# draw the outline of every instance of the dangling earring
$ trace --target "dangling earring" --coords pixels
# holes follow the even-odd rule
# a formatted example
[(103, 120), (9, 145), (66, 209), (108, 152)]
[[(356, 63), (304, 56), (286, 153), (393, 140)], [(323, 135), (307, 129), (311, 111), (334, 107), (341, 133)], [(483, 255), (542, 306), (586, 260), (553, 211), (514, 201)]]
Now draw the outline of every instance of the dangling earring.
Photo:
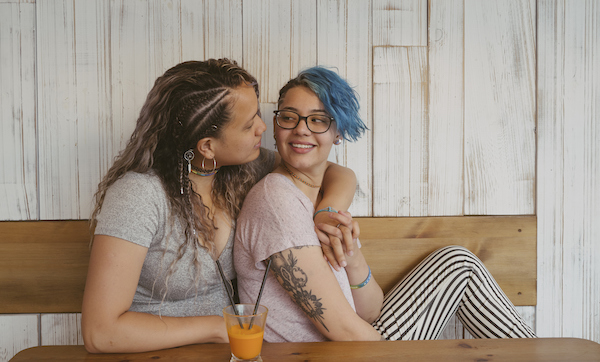
[(341, 140), (340, 138), (336, 138), (335, 142), (334, 140), (334, 145), (339, 145), (341, 144)]
[[(184, 154), (183, 158), (187, 163), (187, 172), (186, 176), (191, 172), (191, 168), (192, 168), (191, 164), (191, 160), (193, 160), (195, 156), (193, 149), (188, 149)], [(184, 172), (183, 165), (181, 166), (180, 181), (180, 192), (182, 196), (184, 192), (183, 178), (184, 176), (183, 174)]]
[(192, 167), (191, 165), (191, 161), (194, 159), (195, 155), (193, 151), (193, 149), (190, 149), (184, 153), (184, 158), (187, 162), (187, 165), (188, 175), (191, 171)]

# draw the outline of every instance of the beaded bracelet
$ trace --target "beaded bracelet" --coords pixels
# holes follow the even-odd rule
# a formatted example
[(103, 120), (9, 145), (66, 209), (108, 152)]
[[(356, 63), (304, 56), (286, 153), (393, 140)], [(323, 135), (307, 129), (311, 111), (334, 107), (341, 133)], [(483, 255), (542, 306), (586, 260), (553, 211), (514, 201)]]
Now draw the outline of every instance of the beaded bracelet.
[(355, 285), (350, 285), (350, 288), (353, 289), (359, 289), (367, 285), (370, 280), (372, 276), (370, 266), (369, 267), (369, 273), (367, 277), (361, 284)]
[(337, 212), (336, 210), (330, 207), (326, 207), (328, 208), (321, 209), (317, 211), (313, 214), (313, 221), (314, 219), (318, 213), (323, 212)]

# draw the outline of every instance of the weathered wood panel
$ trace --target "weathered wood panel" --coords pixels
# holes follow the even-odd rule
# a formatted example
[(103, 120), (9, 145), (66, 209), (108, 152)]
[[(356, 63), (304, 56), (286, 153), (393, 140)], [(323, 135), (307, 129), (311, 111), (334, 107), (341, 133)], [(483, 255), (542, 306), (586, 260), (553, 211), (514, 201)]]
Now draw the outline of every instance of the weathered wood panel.
[(537, 328), (541, 336), (570, 336), (600, 341), (600, 267), (597, 262), (600, 251), (600, 162), (600, 117), (598, 110), (600, 98), (600, 4), (595, 1), (540, 1), (538, 8), (538, 34), (543, 35), (538, 37), (538, 176), (539, 180), (537, 201), (539, 240), (539, 275), (540, 293), (536, 318)]
[(427, 0), (373, 0), (373, 46), (427, 46), (427, 30), (428, 26), (427, 21), (428, 4)]
[(0, 102), (0, 139), (2, 143), (0, 155), (0, 203), (0, 220), (38, 219), (38, 218), (36, 128), (35, 79), (35, 8), (34, 4), (14, 3), (1, 3), (0, 8)]
[(0, 315), (0, 362), (5, 362), (9, 360), (16, 354), (22, 350), (30, 347), (39, 346), (38, 335), (38, 325), (39, 315), (35, 314), (28, 314), (26, 315)]
[(374, 108), (373, 143), (381, 146), (373, 149), (373, 216), (422, 216), (427, 214), (427, 110), (427, 49), (423, 47), (375, 47), (373, 58), (373, 90)]
[(523, 0), (479, 1), (465, 0), (464, 36), (465, 108), (464, 112), (465, 148), (464, 170), (465, 174), (465, 215), (533, 214), (535, 210), (535, 54), (535, 0)]
[(429, 122), (428, 145), (429, 143), (427, 214), (433, 216), (463, 215), (464, 186), (463, 177), (464, 137), (464, 40), (464, 0), (430, 0), (429, 37), (428, 55), (429, 77), (428, 100)]
[(40, 324), (41, 331), (40, 336), (40, 345), (44, 346), (51, 345), (83, 345), (83, 340), (81, 332), (81, 313), (66, 313), (64, 314), (42, 314)]
[[(243, 51), (244, 47), (242, 26), (243, 22), (242, 17), (242, 0), (204, 0), (205, 6), (202, 18), (204, 19), (205, 26), (203, 31), (194, 34), (194, 38), (197, 39), (197, 43), (184, 42), (185, 47), (200, 45), (200, 38), (204, 40), (205, 52), (204, 57), (199, 54), (197, 60), (201, 60), (211, 58), (221, 58), (225, 57), (237, 61), (239, 65), (243, 65)], [(197, 6), (200, 2), (196, 0), (188, 0), (185, 10), (192, 5)]]
[(74, 3), (68, 1), (36, 2), (37, 67), (38, 95), (37, 112), (39, 164), (40, 219), (60, 218), (65, 219), (79, 217), (78, 153), (78, 149), (77, 84), (74, 30)]
[[(292, 76), (290, 66), (291, 60), (291, 29), (293, 23), (298, 22), (302, 19), (291, 15), (291, 0), (253, 0), (243, 2), (243, 49), (244, 67), (259, 80), (261, 90), (260, 102), (267, 103), (277, 102), (278, 96), (278, 91)], [(296, 48), (297, 52), (302, 50)]]

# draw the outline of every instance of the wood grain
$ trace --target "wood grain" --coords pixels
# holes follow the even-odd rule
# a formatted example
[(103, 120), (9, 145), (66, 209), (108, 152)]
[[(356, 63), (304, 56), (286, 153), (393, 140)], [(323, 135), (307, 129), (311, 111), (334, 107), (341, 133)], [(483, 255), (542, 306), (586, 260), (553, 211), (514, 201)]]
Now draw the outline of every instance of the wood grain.
[(35, 5), (20, 3), (1, 3), (0, 8), (0, 34), (2, 38), (0, 45), (1, 62), (0, 73), (0, 126), (0, 140), (2, 144), (2, 151), (0, 155), (0, 201), (0, 220), (35, 219), (38, 213), (36, 141), (35, 86)]
[(535, 209), (535, 61), (535, 0), (493, 1), (466, 0), (464, 6), (464, 91), (465, 95), (464, 112), (464, 143), (465, 215), (498, 215), (533, 214)]
[[(573, 338), (549, 338), (545, 339), (490, 339), (468, 340), (372, 342), (324, 342), (302, 343), (264, 343), (260, 356), (266, 361), (394, 361), (399, 360), (422, 361), (509, 361), (513, 362), (524, 361), (600, 361), (600, 344), (588, 340)], [(38, 347), (20, 352), (11, 362), (42, 361), (130, 361), (195, 361), (199, 359), (211, 361), (225, 361), (231, 357), (229, 344), (200, 344), (165, 350), (143, 353), (121, 354), (88, 354), (82, 346), (64, 346)]]
[[(361, 228), (361, 240), (366, 258), (371, 265), (374, 276), (386, 292), (429, 253), (442, 246), (454, 244), (465, 246), (479, 256), (515, 305), (536, 305), (535, 232), (535, 217), (382, 218), (357, 218)], [(89, 256), (89, 234), (87, 220), (68, 221), (0, 222), (0, 234), (4, 236), (0, 244), (0, 290), (4, 291), (0, 297), (0, 313), (80, 313)]]
[(89, 246), (90, 241), (87, 220), (81, 221), (43, 221), (21, 222), (0, 222), (0, 277), (0, 313), (65, 313), (80, 312), (89, 258)]
[(537, 301), (536, 288), (536, 216), (519, 216), (517, 217), (438, 217), (416, 218), (356, 218), (360, 226), (363, 251), (375, 277), (386, 293), (414, 267), (431, 252), (446, 245), (463, 245), (480, 258), (512, 302), (516, 305), (535, 305)]
[(540, 295), (536, 320), (540, 334), (544, 336), (584, 336), (596, 340), (600, 339), (600, 268), (598, 261), (600, 253), (600, 162), (600, 117), (598, 112), (600, 101), (600, 5), (597, 1), (562, 1), (539, 1), (538, 6), (538, 33), (545, 36), (538, 38), (538, 176), (537, 205), (539, 225), (539, 265)]
[(385, 145), (385, 147), (376, 147), (373, 152), (373, 216), (425, 216), (427, 212), (427, 142), (428, 125), (426, 108), (427, 104), (427, 49), (423, 47), (374, 47), (373, 76), (374, 110), (373, 143)]

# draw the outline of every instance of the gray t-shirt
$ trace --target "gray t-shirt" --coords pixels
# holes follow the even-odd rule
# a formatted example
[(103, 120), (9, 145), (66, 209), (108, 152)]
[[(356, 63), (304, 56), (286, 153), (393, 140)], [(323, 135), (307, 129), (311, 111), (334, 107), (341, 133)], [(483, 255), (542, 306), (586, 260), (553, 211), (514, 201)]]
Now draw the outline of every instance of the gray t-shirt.
[[(176, 264), (166, 284), (166, 278), (184, 237), (182, 224), (178, 219), (172, 225), (169, 220), (170, 205), (160, 179), (152, 171), (145, 174), (129, 172), (108, 188), (94, 234), (107, 235), (123, 239), (148, 248), (130, 311), (142, 312), (166, 316), (177, 316), (222, 315), (222, 309), (230, 304), (215, 261), (205, 249), (200, 250), (198, 256), (199, 270), (194, 265), (194, 250), (185, 250), (181, 259)], [(236, 277), (232, 262), (234, 230), (233, 225), (228, 241), (219, 259), (228, 281)], [(274, 155), (271, 151), (261, 150), (261, 156), (258, 161), (261, 176), (273, 169)]]
[[(276, 253), (298, 246), (320, 246), (313, 220), (314, 206), (308, 197), (283, 175), (272, 173), (265, 177), (255, 185), (246, 198), (238, 220), (234, 250), (234, 262), (238, 278), (238, 285), (241, 303), (255, 303), (265, 271), (264, 260)], [(318, 330), (304, 313), (293, 301), (277, 280), (273, 274), (269, 272), (260, 303), (269, 309), (264, 338), (266, 342), (310, 342), (327, 340)], [(345, 268), (338, 272), (331, 268), (344, 295), (353, 309), (355, 307)]]

